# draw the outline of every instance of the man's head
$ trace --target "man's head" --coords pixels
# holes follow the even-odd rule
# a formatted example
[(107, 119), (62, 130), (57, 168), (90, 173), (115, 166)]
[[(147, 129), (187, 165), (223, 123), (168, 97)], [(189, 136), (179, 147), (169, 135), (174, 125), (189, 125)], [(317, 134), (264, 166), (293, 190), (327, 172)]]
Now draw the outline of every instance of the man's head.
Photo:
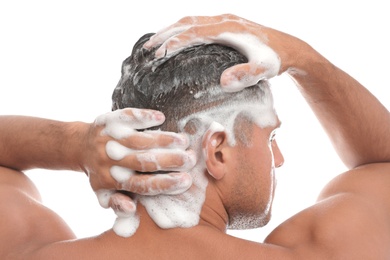
[(189, 48), (166, 60), (154, 61), (154, 49), (148, 50), (142, 48), (143, 43), (147, 41), (152, 34), (147, 34), (136, 43), (131, 56), (123, 62), (121, 79), (113, 94), (113, 110), (128, 107), (144, 108), (160, 110), (166, 115), (166, 122), (160, 128), (167, 131), (184, 132), (190, 136), (191, 148), (197, 153), (199, 161), (191, 173), (193, 177), (193, 185), (186, 193), (175, 196), (139, 197), (140, 202), (145, 206), (149, 214), (159, 226), (164, 228), (180, 226), (185, 227), (196, 225), (205, 197), (206, 188), (209, 180), (218, 191), (229, 216), (229, 228), (251, 228), (260, 226), (267, 222), (273, 193), (273, 156), (269, 139), (272, 131), (279, 123), (273, 108), (272, 96), (267, 82), (263, 82), (235, 93), (224, 93), (219, 85), (220, 75), (225, 69), (236, 64), (247, 62), (246, 58), (238, 52), (228, 47), (219, 45), (202, 45)]
[(256, 99), (254, 95), (258, 96), (259, 88), (249, 88), (244, 91), (232, 94), (223, 92), (219, 84), (220, 74), (227, 68), (235, 64), (247, 62), (245, 57), (231, 48), (219, 45), (204, 45), (185, 49), (171, 59), (154, 61), (154, 50), (149, 51), (142, 48), (143, 43), (147, 41), (153, 34), (146, 34), (134, 45), (132, 55), (123, 62), (121, 79), (113, 94), (113, 110), (126, 107), (147, 108), (162, 111), (167, 117), (166, 122), (161, 126), (161, 130), (177, 131), (177, 122), (184, 117), (206, 109), (212, 107), (232, 102), (245, 100), (252, 101)]

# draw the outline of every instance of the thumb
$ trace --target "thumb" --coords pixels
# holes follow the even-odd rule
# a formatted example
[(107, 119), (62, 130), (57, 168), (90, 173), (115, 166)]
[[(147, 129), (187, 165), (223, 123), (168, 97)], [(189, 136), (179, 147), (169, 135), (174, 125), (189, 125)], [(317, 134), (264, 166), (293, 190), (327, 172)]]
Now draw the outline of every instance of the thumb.
[(225, 92), (236, 92), (248, 87), (252, 86), (256, 84), (261, 80), (266, 78), (266, 68), (260, 65), (251, 63), (246, 63), (242, 64), (238, 64), (227, 69), (222, 73), (220, 81), (221, 86)]

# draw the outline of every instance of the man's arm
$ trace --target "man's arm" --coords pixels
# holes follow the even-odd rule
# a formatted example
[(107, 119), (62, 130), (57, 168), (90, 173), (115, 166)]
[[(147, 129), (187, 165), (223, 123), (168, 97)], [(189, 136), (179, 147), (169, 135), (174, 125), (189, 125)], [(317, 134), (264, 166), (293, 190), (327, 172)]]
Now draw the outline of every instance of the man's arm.
[[(170, 193), (183, 191), (191, 185), (191, 180), (186, 171), (195, 161), (191, 152), (186, 151), (188, 140), (182, 135), (157, 131), (139, 132), (137, 130), (161, 124), (166, 118), (158, 111), (133, 109), (129, 108), (108, 113), (99, 117), (94, 123), (72, 122), (63, 122), (34, 117), (16, 116), (0, 116), (0, 166), (20, 171), (36, 168), (53, 169), (62, 169), (78, 171), (83, 171), (89, 176), (91, 185), (95, 192), (104, 191), (110, 191), (106, 194), (115, 194), (115, 199), (107, 200), (105, 207), (135, 211), (135, 206), (127, 196), (116, 196), (115, 190), (122, 190), (142, 194)], [(157, 153), (155, 163), (144, 162), (140, 154), (152, 154), (159, 149), (165, 149), (166, 153)], [(108, 144), (115, 144), (122, 153), (120, 158), (109, 157)], [(136, 174), (135, 171), (156, 171), (157, 166), (161, 170), (171, 172), (158, 177), (152, 174)], [(117, 170), (113, 174), (113, 169)]]
[(17, 170), (26, 170), (35, 168), (54, 169), (62, 169), (80, 171), (82, 170), (82, 150), (86, 134), (88, 130), (88, 124), (79, 122), (68, 123), (40, 118), (21, 116), (0, 116), (0, 164), (1, 166)]
[[(172, 133), (160, 132), (139, 133), (135, 130), (159, 125), (166, 119), (159, 111), (130, 109), (108, 113), (99, 117), (95, 123), (73, 122), (63, 122), (41, 118), (22, 116), (0, 116), (0, 166), (21, 170), (26, 170), (35, 168), (52, 169), (62, 169), (89, 172), (92, 168), (96, 168), (97, 160), (101, 160), (100, 164), (107, 164), (106, 168), (111, 165), (116, 164), (135, 170), (152, 172), (156, 170), (155, 165), (145, 164), (134, 156), (138, 153), (152, 152), (152, 148), (176, 148), (184, 151), (189, 143), (184, 136)], [(163, 157), (158, 157), (158, 163), (165, 171), (182, 165), (188, 154), (184, 153), (174, 153), (167, 149), (167, 153)], [(107, 155), (106, 143), (113, 139), (126, 147), (134, 150), (133, 153), (124, 154), (125, 160), (119, 162)], [(113, 134), (116, 130), (123, 133)], [(143, 169), (140, 164), (144, 165)]]
[(158, 51), (156, 51), (157, 58), (167, 58), (186, 46), (209, 43), (219, 43), (234, 47), (246, 54), (248, 58), (248, 63), (237, 65), (226, 70), (221, 77), (221, 86), (231, 92), (252, 85), (260, 79), (269, 78), (286, 72), (292, 77), (324, 128), (343, 162), (350, 168), (369, 163), (390, 162), (390, 115), (388, 110), (366, 89), (358, 82), (343, 71), (336, 67), (303, 41), (295, 37), (273, 29), (265, 27), (233, 15), (222, 15), (211, 17), (198, 17), (194, 19), (187, 17), (155, 35), (144, 47), (149, 48), (162, 44)]
[(286, 70), (297, 84), (301, 92), (325, 130), (329, 137), (339, 156), (343, 161), (347, 167), (352, 168), (369, 163), (390, 162), (390, 116), (389, 112), (369, 91), (353, 78), (343, 71), (332, 64), (309, 46), (297, 40), (296, 45), (293, 49), (299, 49), (299, 55), (289, 56), (290, 59), (294, 58), (296, 62)]

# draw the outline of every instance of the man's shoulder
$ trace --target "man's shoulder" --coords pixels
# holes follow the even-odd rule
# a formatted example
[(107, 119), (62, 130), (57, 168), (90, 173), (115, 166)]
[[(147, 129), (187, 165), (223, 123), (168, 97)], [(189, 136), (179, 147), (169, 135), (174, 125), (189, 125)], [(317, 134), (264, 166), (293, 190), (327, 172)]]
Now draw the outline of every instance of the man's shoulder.
[(319, 202), (326, 199), (342, 194), (352, 194), (363, 198), (369, 200), (381, 201), (381, 203), (390, 204), (390, 163), (374, 163), (360, 166), (341, 174), (337, 176), (324, 187), (318, 199)]
[(0, 167), (0, 228), (1, 232), (0, 241), (0, 259), (26, 259), (30, 251), (35, 251), (40, 247), (44, 246), (52, 242), (67, 238), (73, 238), (70, 230), (60, 217), (48, 208), (41, 204), (39, 192), (31, 181), (24, 173), (4, 167)]
[[(339, 175), (325, 187), (316, 203), (312, 206), (300, 212), (283, 223), (278, 227), (267, 237), (266, 242), (281, 245), (296, 250), (298, 254), (308, 255), (329, 257), (333, 256), (351, 258), (355, 256), (360, 259), (381, 259), (385, 256), (389, 256), (390, 252), (386, 252), (390, 239), (390, 224), (388, 220), (390, 213), (390, 163), (382, 163), (362, 166)], [(373, 255), (364, 255), (368, 253)]]
[(1, 186), (0, 192), (4, 193), (7, 192), (22, 192), (31, 197), (37, 200), (40, 200), (40, 196), (38, 191), (35, 186), (29, 178), (22, 172), (12, 169), (0, 166), (0, 188)]

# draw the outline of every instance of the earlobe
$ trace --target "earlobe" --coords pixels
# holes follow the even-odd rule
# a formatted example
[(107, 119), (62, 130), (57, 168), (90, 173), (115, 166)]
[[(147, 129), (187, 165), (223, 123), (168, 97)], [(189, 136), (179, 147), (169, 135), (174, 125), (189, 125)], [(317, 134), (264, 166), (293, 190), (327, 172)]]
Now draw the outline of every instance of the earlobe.
[(227, 135), (225, 130), (222, 125), (214, 122), (206, 132), (203, 138), (202, 146), (203, 146), (204, 153), (206, 165), (208, 171), (211, 176), (218, 180), (223, 178), (226, 172), (225, 168), (226, 166), (225, 149), (228, 146), (227, 141)]

